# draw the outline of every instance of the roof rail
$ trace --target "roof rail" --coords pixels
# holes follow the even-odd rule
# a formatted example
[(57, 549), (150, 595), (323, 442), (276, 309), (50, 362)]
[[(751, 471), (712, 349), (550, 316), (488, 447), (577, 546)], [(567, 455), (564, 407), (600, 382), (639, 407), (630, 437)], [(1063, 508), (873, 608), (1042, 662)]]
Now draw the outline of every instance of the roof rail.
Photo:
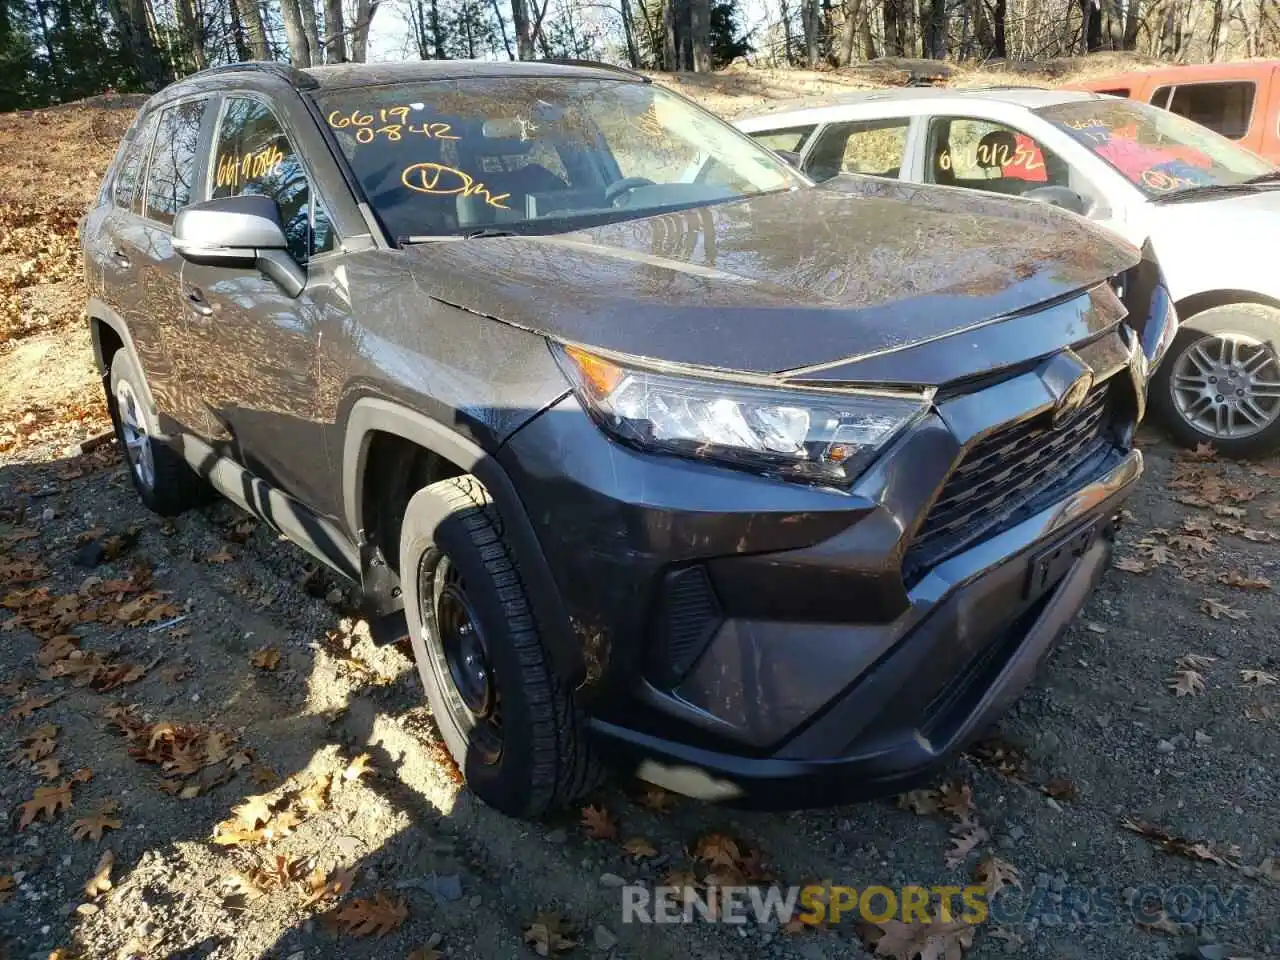
[(244, 61), (220, 65), (204, 69), (190, 76), (197, 77), (240, 72), (257, 72), (275, 75), (297, 89), (313, 89), (319, 86), (319, 81), (313, 76), (291, 65), (274, 61)]
[(622, 74), (647, 83), (651, 82), (650, 78), (638, 71), (630, 68), (604, 62), (584, 59), (560, 58), (548, 58), (534, 62), (548, 63), (557, 65), (589, 68)]

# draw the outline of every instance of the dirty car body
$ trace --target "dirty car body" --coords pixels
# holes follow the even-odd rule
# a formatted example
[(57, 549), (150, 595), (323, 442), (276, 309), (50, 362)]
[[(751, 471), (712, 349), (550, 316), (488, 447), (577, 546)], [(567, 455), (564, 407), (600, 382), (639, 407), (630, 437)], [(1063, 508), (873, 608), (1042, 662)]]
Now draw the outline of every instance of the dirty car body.
[[(1157, 272), (1125, 243), (1051, 207), (852, 176), (816, 186), (707, 113), (625, 71), (544, 64), (449, 64), (290, 69), (240, 66), (198, 75), (157, 96), (135, 126), (134, 137), (169, 106), (207, 101), (194, 134), (192, 189), (172, 226), (148, 217), (150, 183), (120, 197), (118, 181), (133, 149), (127, 141), (83, 230), (92, 328), (116, 421), (125, 422), (130, 396), (111, 389), (113, 354), (124, 350), (142, 372), (139, 404), (155, 414), (152, 442), (363, 587), (371, 615), (393, 617), (401, 605), (429, 652), (450, 611), (486, 642), (447, 666), (474, 722), (500, 692), (508, 737), (524, 703), (496, 648), (509, 634), (458, 578), (432, 588), (411, 550), (418, 491), (464, 477), (483, 485), (495, 536), (510, 558), (540, 653), (589, 750), (690, 795), (794, 806), (887, 791), (921, 775), (981, 729), (1020, 691), (1106, 566), (1117, 508), (1143, 469), (1132, 440), (1170, 317)], [(218, 145), (239, 98), (268, 106), (287, 139), (275, 142), (310, 194), (298, 215), (312, 243), (291, 265), (252, 249), (233, 267), (217, 247), (219, 226), (261, 211), (217, 187), (256, 167)], [(448, 744), (483, 798), (519, 813), (572, 799), (567, 785), (523, 803), (487, 786), (487, 766), (512, 762), (513, 740), (488, 751), (465, 739)], [(443, 544), (447, 509), (425, 524)], [(633, 127), (644, 137), (617, 150)]]

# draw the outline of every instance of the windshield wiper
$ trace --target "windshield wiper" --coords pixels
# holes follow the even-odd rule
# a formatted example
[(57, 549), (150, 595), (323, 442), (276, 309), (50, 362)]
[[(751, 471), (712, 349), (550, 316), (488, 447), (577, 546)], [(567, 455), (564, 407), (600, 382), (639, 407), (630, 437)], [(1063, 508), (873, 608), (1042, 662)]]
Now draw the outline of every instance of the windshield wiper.
[(520, 236), (518, 232), (508, 229), (485, 227), (458, 234), (424, 235), (411, 235), (397, 237), (397, 244), (401, 246), (464, 239), (482, 239), (499, 237)]
[(1258, 191), (1258, 185), (1247, 181), (1233, 183), (1224, 183), (1197, 185), (1164, 193), (1151, 197), (1151, 201), (1157, 203), (1178, 202), (1184, 200), (1191, 200), (1208, 199), (1219, 194), (1244, 193), (1252, 193)]
[(1280, 182), (1280, 169), (1276, 169), (1247, 179), (1243, 182), (1246, 184), (1263, 184), (1276, 182)]

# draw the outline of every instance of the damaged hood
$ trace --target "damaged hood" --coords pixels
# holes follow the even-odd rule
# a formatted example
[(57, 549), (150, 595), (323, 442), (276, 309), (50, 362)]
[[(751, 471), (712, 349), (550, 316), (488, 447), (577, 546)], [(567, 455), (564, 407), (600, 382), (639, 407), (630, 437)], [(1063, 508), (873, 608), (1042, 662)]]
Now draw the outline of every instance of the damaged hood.
[(1046, 205), (959, 190), (856, 177), (839, 177), (821, 186), (642, 218), (564, 234), (461, 240), (416, 245), (406, 251), (423, 292), (438, 300), (558, 339), (641, 357), (750, 373), (776, 373), (894, 350), (946, 336), (1084, 290), (1138, 262), (1137, 250), (1077, 217)]

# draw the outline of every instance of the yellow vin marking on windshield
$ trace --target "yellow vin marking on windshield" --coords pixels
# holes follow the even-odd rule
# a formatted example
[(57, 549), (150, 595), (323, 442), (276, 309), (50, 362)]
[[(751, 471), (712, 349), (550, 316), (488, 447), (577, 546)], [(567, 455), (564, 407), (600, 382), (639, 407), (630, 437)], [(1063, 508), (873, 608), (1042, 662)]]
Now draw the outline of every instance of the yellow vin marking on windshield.
[(443, 196), (460, 195), (467, 197), (479, 196), (490, 206), (500, 209), (512, 209), (502, 202), (510, 197), (509, 193), (494, 195), (486, 185), (464, 172), (449, 166), (433, 162), (424, 162), (405, 167), (401, 177), (402, 184), (412, 190), (426, 194)]
[(254, 153), (240, 155), (234, 154), (224, 154), (219, 158), (216, 171), (215, 187), (231, 186), (236, 187), (252, 179), (258, 179), (273, 175), (279, 171), (284, 161), (284, 154), (277, 145), (271, 144)]

